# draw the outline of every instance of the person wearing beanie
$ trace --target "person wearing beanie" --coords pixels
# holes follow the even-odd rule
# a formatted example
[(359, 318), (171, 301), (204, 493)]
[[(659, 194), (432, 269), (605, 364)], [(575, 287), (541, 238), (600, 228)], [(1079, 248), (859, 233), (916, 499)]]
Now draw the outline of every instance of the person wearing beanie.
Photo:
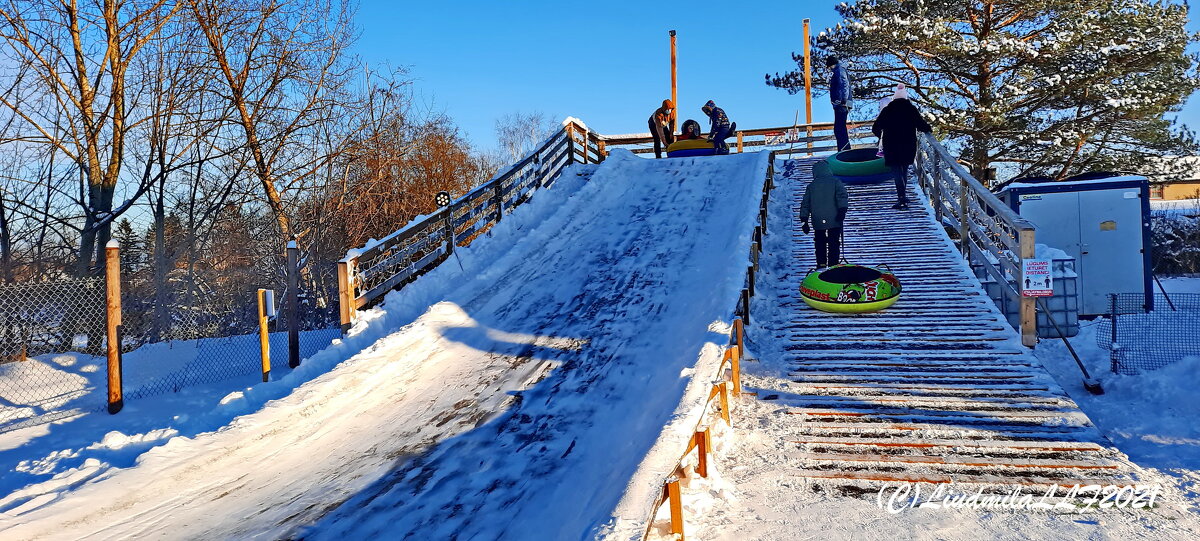
[(843, 226), (848, 207), (848, 193), (843, 183), (834, 176), (827, 162), (822, 160), (812, 166), (813, 181), (805, 188), (798, 216), (802, 222), (802, 230), (806, 235), (810, 230), (810, 220), (815, 231), (814, 244), (816, 251), (816, 265), (821, 268), (837, 264), (841, 259), (840, 252)]
[(733, 126), (730, 122), (725, 112), (721, 108), (717, 107), (713, 100), (708, 100), (702, 108), (702, 111), (709, 117), (710, 123), (710, 134), (708, 138), (714, 145), (715, 154), (729, 154), (729, 149), (724, 140), (729, 137), (733, 130)]
[(893, 209), (907, 209), (909, 203), (906, 192), (908, 169), (915, 161), (917, 149), (917, 132), (931, 133), (931, 126), (921, 115), (919, 111), (911, 101), (906, 87), (901, 83), (897, 87), (891, 101), (880, 113), (872, 127), (873, 133), (881, 139), (881, 146), (885, 163), (892, 170), (895, 180), (898, 200)]
[(834, 113), (834, 133), (838, 151), (847, 150), (850, 146), (847, 124), (848, 114), (852, 104), (851, 80), (847, 71), (836, 56), (831, 56), (826, 59), (826, 64), (831, 70), (831, 75), (829, 83), (829, 94)]
[(665, 148), (674, 142), (674, 137), (676, 117), (674, 103), (669, 99), (665, 99), (660, 107), (654, 111), (648, 121), (649, 130), (653, 139), (654, 145), (654, 150), (656, 158), (662, 158), (662, 153)]

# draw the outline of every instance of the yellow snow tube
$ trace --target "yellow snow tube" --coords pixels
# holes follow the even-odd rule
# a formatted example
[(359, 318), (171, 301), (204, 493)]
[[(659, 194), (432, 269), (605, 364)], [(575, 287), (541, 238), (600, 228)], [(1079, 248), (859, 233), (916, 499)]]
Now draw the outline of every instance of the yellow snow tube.
[(668, 157), (678, 157), (693, 156), (712, 155), (715, 151), (713, 144), (705, 139), (700, 138), (676, 141), (667, 147), (667, 153)]

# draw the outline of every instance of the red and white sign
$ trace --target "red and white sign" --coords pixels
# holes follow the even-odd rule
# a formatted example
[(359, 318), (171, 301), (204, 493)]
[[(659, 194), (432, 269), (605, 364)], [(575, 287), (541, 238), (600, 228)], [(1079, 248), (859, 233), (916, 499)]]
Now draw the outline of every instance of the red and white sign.
[(1022, 261), (1022, 278), (1021, 289), (1023, 297), (1045, 297), (1053, 295), (1052, 263), (1050, 259), (1027, 259)]

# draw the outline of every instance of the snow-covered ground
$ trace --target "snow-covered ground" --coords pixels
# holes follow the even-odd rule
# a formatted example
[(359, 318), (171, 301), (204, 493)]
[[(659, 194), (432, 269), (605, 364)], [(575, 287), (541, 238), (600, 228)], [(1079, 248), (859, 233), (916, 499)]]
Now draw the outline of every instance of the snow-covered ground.
[[(1061, 340), (1041, 340), (1035, 351), (1038, 357), (1109, 440), (1138, 465), (1169, 474), (1177, 486), (1189, 496), (1188, 506), (1196, 513), (1200, 513), (1200, 404), (1197, 393), (1200, 388), (1200, 357), (1186, 357), (1166, 367), (1132, 376), (1111, 373), (1109, 352), (1099, 347), (1096, 338), (1097, 321), (1082, 322), (1080, 334), (1069, 340), (1091, 374), (1101, 380), (1105, 394), (1097, 396), (1084, 391), (1079, 369)], [(1160, 279), (1168, 293), (1200, 293), (1200, 278), (1170, 277)]]
[(161, 410), (134, 404), (91, 431), (92, 441), (59, 444), (56, 424), (8, 440), (10, 464), (51, 477), (0, 495), (0, 538), (350, 538), (581, 538), (607, 519), (638, 466), (671, 420), (698, 363), (712, 362), (719, 350), (742, 280), (767, 155), (763, 154), (647, 161), (618, 150), (587, 179), (570, 173), (507, 217), (485, 239), (457, 252), (460, 262), (448, 262), (364, 314), (349, 335), (279, 379), (226, 395), (216, 404), (181, 393)]

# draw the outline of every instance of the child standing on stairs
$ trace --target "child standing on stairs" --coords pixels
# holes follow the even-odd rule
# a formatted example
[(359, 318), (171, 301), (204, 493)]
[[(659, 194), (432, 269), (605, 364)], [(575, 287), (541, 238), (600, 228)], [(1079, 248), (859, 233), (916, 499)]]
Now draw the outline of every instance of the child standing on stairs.
[(844, 184), (833, 175), (827, 162), (823, 160), (815, 163), (812, 169), (813, 181), (805, 188), (799, 212), (803, 231), (806, 235), (810, 230), (809, 220), (812, 219), (812, 227), (815, 231), (816, 262), (818, 267), (822, 268), (837, 264), (841, 258), (840, 254), (843, 225), (848, 208), (848, 193)]

